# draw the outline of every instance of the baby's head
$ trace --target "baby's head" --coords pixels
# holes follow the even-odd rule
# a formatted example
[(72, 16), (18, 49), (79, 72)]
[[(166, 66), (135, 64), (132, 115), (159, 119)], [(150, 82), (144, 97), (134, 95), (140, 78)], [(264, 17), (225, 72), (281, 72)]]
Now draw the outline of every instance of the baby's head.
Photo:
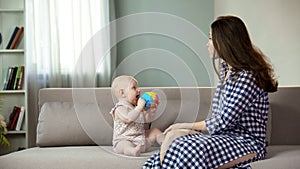
[(124, 97), (124, 95), (128, 89), (132, 84), (133, 82), (138, 83), (136, 79), (134, 77), (125, 75), (122, 75), (117, 77), (113, 80), (111, 88), (113, 93), (117, 99), (125, 98)]

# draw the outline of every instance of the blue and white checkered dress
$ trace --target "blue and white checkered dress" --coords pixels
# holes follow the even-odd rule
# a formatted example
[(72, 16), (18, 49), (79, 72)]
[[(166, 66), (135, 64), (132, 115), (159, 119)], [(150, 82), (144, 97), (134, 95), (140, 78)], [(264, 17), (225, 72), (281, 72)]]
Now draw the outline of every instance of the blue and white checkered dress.
[[(206, 125), (209, 135), (199, 134), (192, 134), (180, 137), (174, 141), (170, 146), (161, 165), (160, 166), (159, 152), (149, 158), (144, 164), (143, 169), (153, 168), (157, 169), (164, 168), (175, 169), (188, 168), (211, 169), (219, 167), (224, 164), (250, 153), (256, 153), (257, 157), (237, 165), (235, 168), (251, 168), (247, 163), (265, 158), (266, 152), (265, 145), (266, 131), (266, 126), (269, 106), (268, 95), (266, 92), (256, 85), (254, 75), (249, 71), (237, 71), (232, 69), (229, 78), (224, 82), (221, 80), (218, 85), (212, 103), (212, 116), (206, 119)], [(227, 71), (229, 71), (227, 66), (224, 63), (221, 72), (221, 79), (224, 79)]]

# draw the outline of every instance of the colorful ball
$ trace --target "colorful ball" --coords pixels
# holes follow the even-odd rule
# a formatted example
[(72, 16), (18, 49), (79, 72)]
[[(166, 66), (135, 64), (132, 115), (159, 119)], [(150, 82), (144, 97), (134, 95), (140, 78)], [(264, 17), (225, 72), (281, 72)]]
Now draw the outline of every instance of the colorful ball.
[(146, 92), (142, 94), (141, 98), (145, 100), (146, 102), (145, 107), (146, 109), (154, 106), (158, 104), (159, 104), (159, 99), (157, 94), (153, 92)]

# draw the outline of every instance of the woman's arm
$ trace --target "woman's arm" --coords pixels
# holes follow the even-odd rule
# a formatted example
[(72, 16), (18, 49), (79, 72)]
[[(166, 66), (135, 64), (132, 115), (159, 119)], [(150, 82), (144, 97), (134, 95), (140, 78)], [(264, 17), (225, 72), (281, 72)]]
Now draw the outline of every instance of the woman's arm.
[(258, 88), (255, 83), (255, 79), (251, 73), (246, 71), (242, 71), (237, 78), (233, 81), (228, 82), (222, 92), (224, 97), (221, 104), (223, 105), (221, 109), (217, 110), (221, 112), (215, 113), (212, 117), (205, 119), (206, 126), (209, 133), (214, 133), (223, 130), (235, 122), (238, 117), (242, 114), (258, 95)]

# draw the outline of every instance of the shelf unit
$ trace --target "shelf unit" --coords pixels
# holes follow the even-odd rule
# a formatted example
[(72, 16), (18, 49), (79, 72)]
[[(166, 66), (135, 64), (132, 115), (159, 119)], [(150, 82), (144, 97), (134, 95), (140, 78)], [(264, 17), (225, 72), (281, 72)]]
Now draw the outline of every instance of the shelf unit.
[[(0, 46), (0, 98), (2, 105), (0, 112), (4, 117), (7, 123), (8, 122), (9, 116), (12, 111), (14, 106), (25, 106), (25, 115), (23, 121), (22, 126), (20, 131), (8, 131), (5, 136), (7, 137), (9, 141), (12, 145), (12, 147), (6, 147), (0, 146), (0, 155), (6, 154), (12, 152), (28, 147), (28, 141), (27, 120), (28, 122), (27, 101), (26, 78), (24, 77), (22, 88), (21, 90), (3, 90), (4, 81), (6, 74), (7, 68), (10, 66), (25, 66), (25, 73), (26, 71), (26, 64), (25, 45), (25, 30), (26, 32), (25, 23), (25, 0), (0, 0), (0, 32), (2, 35), (2, 42)], [(16, 26), (22, 27), (23, 25), (24, 29), (23, 35), (15, 49), (5, 49)]]

